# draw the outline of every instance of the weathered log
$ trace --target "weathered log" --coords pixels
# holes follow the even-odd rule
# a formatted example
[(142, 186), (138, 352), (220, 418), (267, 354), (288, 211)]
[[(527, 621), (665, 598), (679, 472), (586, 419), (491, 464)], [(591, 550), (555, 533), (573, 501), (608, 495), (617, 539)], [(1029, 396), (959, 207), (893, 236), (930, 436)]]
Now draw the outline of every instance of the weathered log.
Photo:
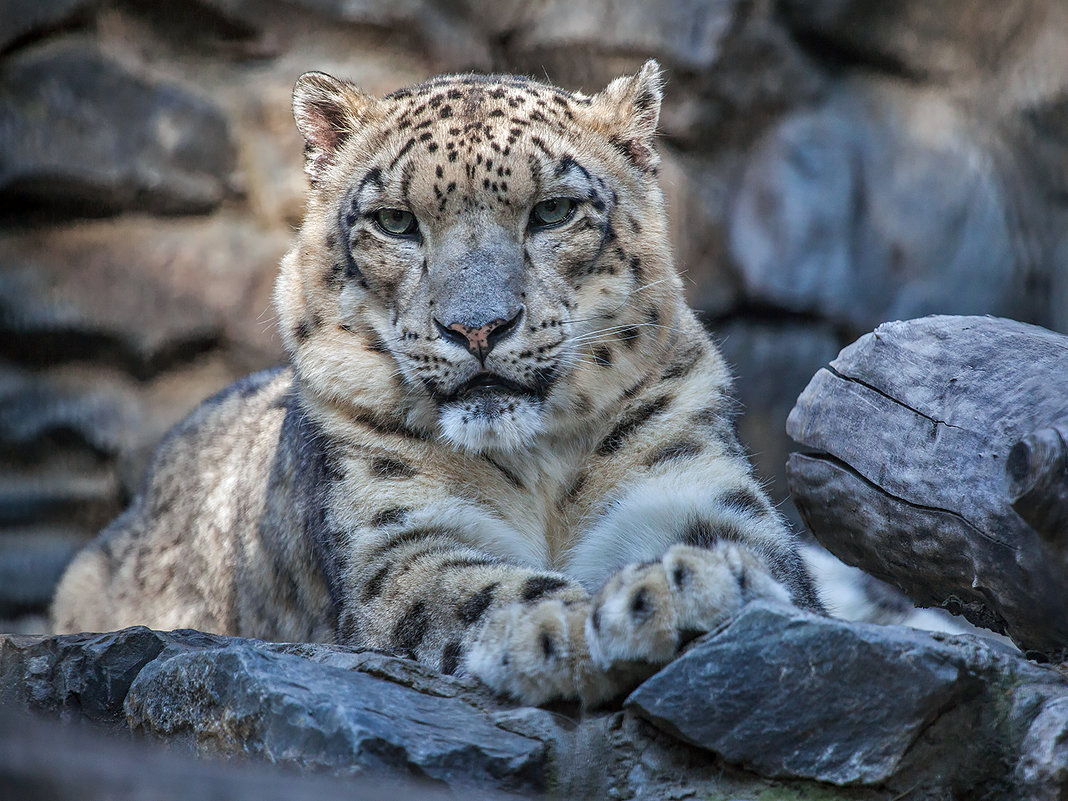
[(1015, 511), (1062, 553), (1068, 551), (1068, 416), (1048, 427), (1032, 433), (1017, 443), (1010, 452), (1006, 467), (1010, 483), (1009, 496)]
[(787, 431), (808, 452), (791, 454), (788, 466), (789, 487), (801, 515), (817, 539), (841, 559), (899, 587), (920, 605), (944, 607), (982, 626), (1006, 633), (1025, 651), (1056, 660), (1068, 656), (1068, 479), (1065, 423), (1068, 419), (1068, 337), (1029, 325), (996, 318), (939, 316), (885, 324), (846, 348), (811, 380), (788, 418)]

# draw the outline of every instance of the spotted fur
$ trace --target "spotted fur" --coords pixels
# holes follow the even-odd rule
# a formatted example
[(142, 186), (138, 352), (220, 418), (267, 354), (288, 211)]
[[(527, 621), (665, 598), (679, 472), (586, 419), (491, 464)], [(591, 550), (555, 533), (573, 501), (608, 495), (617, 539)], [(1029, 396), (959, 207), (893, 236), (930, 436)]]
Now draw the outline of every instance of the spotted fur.
[(661, 95), (659, 69), (653, 62), (591, 97), (515, 76), (447, 75), (378, 100), (321, 72), (302, 76), (294, 93), (295, 118), (304, 137), (310, 190), (304, 224), (281, 269), (274, 298), (292, 367), (208, 402), (164, 443), (138, 502), (73, 563), (59, 590), (53, 612), (59, 629), (111, 628), (132, 623), (191, 627), (264, 638), (325, 639), (394, 651), (453, 673), (472, 673), (499, 691), (536, 704), (561, 696), (593, 703), (614, 695), (637, 675), (672, 658), (687, 635), (712, 628), (751, 597), (774, 597), (820, 608), (793, 539), (755, 480), (730, 424), (729, 376), (719, 354), (686, 304), (670, 256), (654, 140)]

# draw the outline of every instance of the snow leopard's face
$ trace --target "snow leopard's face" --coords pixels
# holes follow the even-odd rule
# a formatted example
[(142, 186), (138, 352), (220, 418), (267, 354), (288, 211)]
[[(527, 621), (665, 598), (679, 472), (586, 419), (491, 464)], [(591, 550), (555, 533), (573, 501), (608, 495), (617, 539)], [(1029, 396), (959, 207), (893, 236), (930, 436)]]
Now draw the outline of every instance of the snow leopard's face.
[[(663, 303), (676, 302), (677, 280), (662, 254), (666, 253), (663, 201), (656, 183), (656, 158), (650, 144), (661, 95), (654, 73), (644, 93), (618, 81), (592, 99), (514, 76), (446, 76), (376, 101), (325, 75), (304, 76), (296, 92), (297, 115), (309, 143), (308, 170), (315, 186), (299, 249), (306, 308), (297, 310), (286, 334), (299, 365), (320, 356), (336, 364), (338, 348), (371, 348), (392, 356), (406, 393), (419, 397), (416, 416), (435, 416), (439, 433), (459, 447), (478, 452), (516, 449), (551, 426), (554, 415), (587, 411), (600, 382), (625, 382), (640, 357), (642, 335), (657, 331)], [(282, 317), (293, 304), (279, 293)], [(628, 108), (619, 108), (623, 96), (632, 98)]]

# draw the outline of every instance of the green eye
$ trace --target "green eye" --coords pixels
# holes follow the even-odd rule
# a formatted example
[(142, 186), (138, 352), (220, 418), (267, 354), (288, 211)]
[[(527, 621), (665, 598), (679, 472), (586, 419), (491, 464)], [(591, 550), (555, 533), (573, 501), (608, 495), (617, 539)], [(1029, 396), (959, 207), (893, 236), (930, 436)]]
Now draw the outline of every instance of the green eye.
[(572, 216), (576, 205), (575, 201), (568, 198), (552, 198), (537, 203), (533, 208), (531, 214), (531, 223), (535, 226), (545, 227), (557, 225), (564, 222)]
[(386, 233), (393, 236), (402, 236), (414, 233), (417, 229), (417, 222), (415, 217), (411, 212), (400, 209), (381, 209), (374, 213), (373, 218), (378, 226)]

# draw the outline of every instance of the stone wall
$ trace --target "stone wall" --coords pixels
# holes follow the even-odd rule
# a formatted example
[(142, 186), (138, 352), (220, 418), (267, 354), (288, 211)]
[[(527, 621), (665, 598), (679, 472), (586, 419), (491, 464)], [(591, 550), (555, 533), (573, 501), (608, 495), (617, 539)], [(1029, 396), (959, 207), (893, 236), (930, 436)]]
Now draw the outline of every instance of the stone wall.
[(378, 94), (442, 71), (519, 70), (590, 92), (652, 55), (662, 62), (668, 81), (661, 141), (676, 250), (690, 296), (736, 367), (745, 414), (740, 430), (779, 499), (784, 498), (785, 416), (811, 375), (849, 341), (884, 320), (937, 313), (996, 313), (1068, 332), (1068, 6), (1058, 0), (900, 0), (732, 0), (698, 1), (419, 0), (10, 0), (0, 8), (0, 609), (6, 628), (41, 629), (47, 596), (66, 559), (128, 500), (157, 438), (203, 397), (239, 375), (282, 359), (268, 298), (276, 266), (302, 213), (301, 143), (290, 118), (289, 95), (295, 76), (313, 67), (347, 77)]

